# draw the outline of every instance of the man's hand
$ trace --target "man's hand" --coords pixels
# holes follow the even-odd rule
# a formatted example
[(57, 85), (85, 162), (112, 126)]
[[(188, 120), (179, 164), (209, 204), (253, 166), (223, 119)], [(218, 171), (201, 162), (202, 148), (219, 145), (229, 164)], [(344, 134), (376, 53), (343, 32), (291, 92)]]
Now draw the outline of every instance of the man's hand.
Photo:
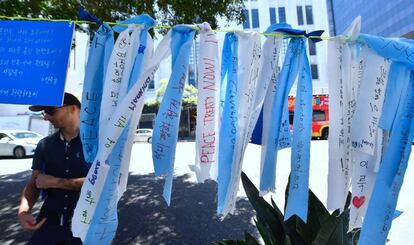
[(36, 187), (40, 189), (55, 188), (59, 187), (58, 186), (59, 178), (54, 177), (54, 176), (43, 174), (39, 174), (36, 179)]
[(33, 231), (38, 229), (45, 223), (46, 219), (47, 218), (44, 218), (39, 222), (36, 224), (36, 221), (34, 217), (29, 213), (24, 211), (19, 213), (18, 216), (19, 221), (24, 231)]

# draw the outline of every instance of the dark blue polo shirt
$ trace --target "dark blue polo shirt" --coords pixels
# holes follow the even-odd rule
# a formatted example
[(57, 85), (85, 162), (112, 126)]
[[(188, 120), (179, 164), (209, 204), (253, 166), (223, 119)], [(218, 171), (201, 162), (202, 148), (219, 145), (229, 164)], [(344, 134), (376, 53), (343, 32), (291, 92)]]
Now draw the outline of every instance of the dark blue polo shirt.
[[(68, 143), (63, 137), (59, 131), (44, 138), (38, 144), (33, 159), (32, 170), (38, 170), (45, 174), (60, 178), (77, 178), (84, 177), (87, 175), (90, 165), (85, 162), (82, 148), (82, 144), (79, 135)], [(40, 220), (44, 217), (48, 218), (45, 223), (49, 224), (58, 225), (66, 227), (70, 227), (71, 221), (76, 204), (80, 194), (78, 191), (74, 191), (52, 188), (50, 188), (45, 191), (46, 198), (43, 204), (39, 215), (37, 219)]]

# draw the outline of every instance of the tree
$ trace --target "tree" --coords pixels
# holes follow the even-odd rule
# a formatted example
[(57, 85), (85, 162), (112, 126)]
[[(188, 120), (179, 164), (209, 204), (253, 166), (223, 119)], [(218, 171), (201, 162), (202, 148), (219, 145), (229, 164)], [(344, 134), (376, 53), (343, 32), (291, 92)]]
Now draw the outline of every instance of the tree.
[[(147, 100), (145, 103), (148, 106), (153, 106), (157, 107), (159, 106), (164, 95), (168, 84), (168, 80), (167, 79), (163, 79), (159, 81), (157, 90), (156, 90), (155, 94), (155, 98)], [(197, 94), (198, 90), (192, 85), (190, 85), (186, 84), (184, 88), (183, 95), (183, 106), (196, 106), (197, 102)]]
[(95, 15), (103, 21), (113, 22), (135, 16), (145, 12), (156, 19), (159, 24), (172, 26), (178, 24), (186, 24), (208, 22), (213, 28), (217, 28), (217, 20), (223, 17), (229, 21), (235, 21), (240, 24), (244, 19), (243, 11), (244, 7), (244, 0), (139, 0), (110, 0), (106, 1), (98, 0), (68, 0), (64, 1), (60, 0), (4, 0), (0, 2), (0, 15), (37, 18), (64, 19), (76, 19), (80, 5), (84, 6), (86, 10)]

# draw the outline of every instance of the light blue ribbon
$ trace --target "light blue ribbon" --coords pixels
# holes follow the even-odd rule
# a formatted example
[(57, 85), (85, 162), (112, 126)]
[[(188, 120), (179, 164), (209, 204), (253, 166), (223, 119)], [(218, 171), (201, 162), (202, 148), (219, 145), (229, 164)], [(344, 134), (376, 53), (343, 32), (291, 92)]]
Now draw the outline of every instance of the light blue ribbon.
[(91, 164), (95, 158), (97, 153), (99, 144), (98, 140), (99, 124), (100, 109), (102, 97), (103, 86), (106, 70), (114, 44), (114, 38), (112, 29), (108, 25), (104, 24), (96, 32), (90, 47), (87, 65), (85, 73), (80, 118), (80, 137), (82, 142), (85, 161)]
[[(409, 156), (411, 152), (411, 143), (414, 138), (414, 75), (413, 71), (408, 71), (414, 69), (414, 42), (404, 39), (390, 39), (361, 34), (360, 37), (371, 48), (380, 55), (393, 61), (387, 85), (386, 97), (380, 121), (385, 130), (390, 130), (390, 139), (386, 149), (377, 175), (375, 184), (371, 199), (369, 203), (361, 232), (359, 243), (363, 245), (378, 244), (385, 244), (391, 225), (394, 215), (398, 197), (407, 166)], [(402, 95), (394, 102), (388, 100), (397, 98), (389, 98), (393, 95)]]
[[(265, 158), (263, 164), (262, 174), (260, 180), (260, 191), (275, 190), (275, 185), (277, 152), (282, 145), (280, 144), (283, 130), (282, 123), (286, 120), (287, 110), (288, 94), (299, 72), (299, 75), (295, 105), (294, 126), (291, 165), (291, 183), (285, 218), (286, 219), (295, 214), (305, 221), (307, 220), (308, 181), (309, 173), (309, 156), (311, 133), (312, 107), (312, 82), (310, 76), (309, 62), (306, 53), (304, 38), (291, 38), (281, 72), (278, 79), (278, 86), (274, 98), (271, 112), (273, 125), (269, 130), (268, 137), (266, 144), (268, 148), (265, 153)], [(285, 28), (272, 30), (275, 31), (282, 31), (291, 34), (304, 34), (302, 31)]]
[(154, 164), (155, 176), (167, 175), (166, 182), (164, 186), (163, 196), (169, 206), (170, 205), (173, 174), (173, 170), (178, 133), (182, 99), (188, 69), (188, 65), (192, 42), (196, 31), (192, 27), (184, 25), (178, 25), (173, 27), (172, 32), (171, 48), (172, 52), (172, 74), (158, 112), (155, 122), (152, 141), (152, 155)]
[(359, 37), (371, 48), (378, 54), (383, 57), (389, 59), (393, 61), (402, 63), (410, 69), (414, 69), (414, 41), (409, 39), (401, 38), (386, 38), (374, 36), (366, 34), (360, 34)]
[[(402, 105), (401, 101), (403, 97), (402, 92), (407, 90), (409, 75), (408, 77), (409, 70), (406, 66), (398, 62), (394, 62), (391, 64), (388, 81), (385, 93), (384, 102), (382, 113), (379, 124), (379, 127), (385, 130), (390, 132), (393, 126), (398, 109)], [(398, 80), (400, 82), (394, 82)]]
[(266, 144), (268, 148), (265, 154), (265, 159), (263, 163), (263, 167), (260, 182), (260, 190), (262, 191), (275, 190), (276, 165), (278, 144), (274, 143), (279, 141), (279, 137), (283, 112), (286, 107), (283, 103), (287, 103), (287, 99), (289, 91), (294, 82), (298, 68), (298, 59), (293, 56), (293, 50), (297, 50), (299, 43), (296, 38), (290, 41), (283, 66), (279, 78), (279, 85), (274, 96), (271, 113), (274, 124), (269, 130)]
[[(229, 191), (232, 172), (232, 166), (238, 129), (238, 88), (238, 39), (235, 33), (226, 33), (223, 49), (222, 62), (221, 85), (222, 91), (225, 90), (223, 102), (222, 121), (220, 129), (219, 146), (218, 184), (218, 202), (217, 213), (219, 214), (223, 213)], [(227, 73), (227, 80), (224, 79)]]
[(409, 81), (409, 86), (404, 97), (403, 110), (398, 114), (391, 134), (390, 141), (385, 152), (376, 180), (374, 188), (364, 221), (360, 237), (359, 244), (364, 245), (385, 244), (391, 225), (396, 206), (399, 193), (407, 166), (409, 156), (411, 152), (411, 143), (414, 138), (413, 132), (414, 100), (414, 76), (411, 71), (411, 77)]
[(292, 215), (297, 215), (305, 222), (307, 222), (309, 173), (310, 151), (312, 116), (312, 96), (313, 98), (312, 80), (310, 74), (310, 67), (303, 38), (301, 39), (303, 44), (302, 53), (304, 63), (299, 74), (297, 88), (297, 93), (295, 103), (294, 119), (293, 128), (294, 132), (291, 155), (291, 168), (289, 192), (285, 214), (285, 220), (289, 219)]
[(227, 84), (226, 76), (231, 69), (231, 63), (233, 52), (233, 47), (235, 40), (237, 43), (237, 36), (233, 33), (228, 33), (228, 36), (227, 34), (225, 35), (223, 47), (222, 52), (221, 74), (220, 95), (220, 111), (222, 114), (223, 110), (226, 96)]
[[(110, 154), (107, 163), (111, 166), (107, 176), (102, 193), (93, 216), (90, 227), (84, 241), (85, 244), (110, 244), (114, 237), (117, 229), (118, 221), (117, 212), (118, 194), (118, 184), (124, 148), (128, 138), (130, 125), (130, 120), (126, 125), (113, 150)], [(142, 70), (142, 61), (144, 57), (143, 50), (146, 46), (148, 31), (155, 23), (154, 19), (147, 15), (141, 15), (134, 18), (135, 24), (140, 24), (144, 25), (140, 38), (140, 43), (131, 73), (129, 80), (128, 90), (137, 82), (138, 77)], [(118, 31), (122, 31), (122, 29), (118, 29)]]
[(291, 147), (291, 143), (292, 139), (291, 138), (290, 125), (289, 118), (288, 103), (285, 103), (284, 106), (282, 114), (282, 118), (280, 130), (278, 143), (277, 148), (277, 150), (279, 150)]

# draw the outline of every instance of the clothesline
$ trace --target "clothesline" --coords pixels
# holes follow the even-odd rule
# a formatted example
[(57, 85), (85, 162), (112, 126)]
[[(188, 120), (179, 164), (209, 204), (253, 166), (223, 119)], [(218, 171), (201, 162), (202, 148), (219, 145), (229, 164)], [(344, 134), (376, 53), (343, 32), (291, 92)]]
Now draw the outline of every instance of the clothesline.
[[(81, 20), (59, 19), (37, 18), (28, 17), (12, 16), (4, 16), (0, 15), (0, 19), (17, 20), (41, 21), (60, 22), (73, 22), (76, 24), (97, 24), (96, 22)], [(261, 32), (258, 34), (266, 36), (271, 36), (297, 38), (302, 38), (306, 36), (304, 35), (296, 35), (281, 33), (265, 33)], [(328, 36), (308, 36), (308, 38), (313, 39), (325, 39), (325, 40), (333, 38), (334, 37)], [(121, 23), (104, 21), (106, 22), (103, 22), (109, 25), (128, 26), (132, 24), (127, 24)], [(158, 26), (154, 26), (151, 28), (158, 29), (169, 29), (173, 28), (171, 26), (157, 25)], [(234, 32), (238, 30), (226, 29), (215, 29), (214, 32)], [(197, 27), (194, 27), (195, 30), (201, 30)], [(138, 25), (140, 24), (136, 24), (134, 25)]]

